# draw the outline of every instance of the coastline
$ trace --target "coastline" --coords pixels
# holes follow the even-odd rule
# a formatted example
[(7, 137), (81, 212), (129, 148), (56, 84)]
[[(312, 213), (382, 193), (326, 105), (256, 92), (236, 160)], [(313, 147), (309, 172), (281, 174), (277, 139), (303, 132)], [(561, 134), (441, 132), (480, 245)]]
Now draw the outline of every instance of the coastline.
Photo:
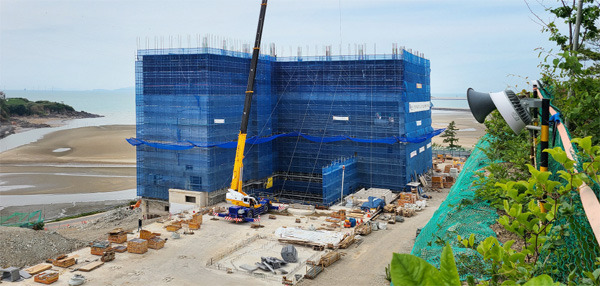
[(11, 135), (20, 133), (39, 128), (48, 128), (65, 126), (70, 121), (75, 119), (94, 118), (104, 117), (105, 116), (90, 113), (83, 111), (75, 112), (71, 114), (65, 115), (35, 116), (12, 116), (8, 122), (4, 122), (0, 128), (0, 140)]

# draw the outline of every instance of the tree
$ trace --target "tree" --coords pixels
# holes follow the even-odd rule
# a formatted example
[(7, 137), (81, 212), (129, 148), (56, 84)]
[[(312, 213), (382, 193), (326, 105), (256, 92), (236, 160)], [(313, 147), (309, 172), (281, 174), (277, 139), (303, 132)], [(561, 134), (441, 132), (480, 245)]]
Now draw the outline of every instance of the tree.
[(448, 149), (456, 149), (461, 148), (461, 146), (456, 144), (455, 143), (459, 140), (456, 136), (457, 129), (454, 121), (450, 122), (447, 128), (442, 135), (439, 136), (446, 138), (442, 141), (445, 143), (449, 143)]
[(549, 40), (558, 46), (558, 51), (546, 51), (542, 49), (540, 55), (545, 54), (541, 67), (544, 81), (551, 84), (554, 99), (551, 103), (561, 109), (561, 114), (572, 135), (576, 137), (592, 136), (594, 145), (600, 143), (600, 116), (600, 81), (598, 77), (600, 70), (600, 27), (596, 24), (600, 17), (600, 7), (595, 0), (580, 0), (571, 2), (559, 1), (557, 7), (544, 7), (555, 18), (550, 21), (543, 21), (543, 17), (535, 16), (542, 27), (542, 31), (549, 34)]

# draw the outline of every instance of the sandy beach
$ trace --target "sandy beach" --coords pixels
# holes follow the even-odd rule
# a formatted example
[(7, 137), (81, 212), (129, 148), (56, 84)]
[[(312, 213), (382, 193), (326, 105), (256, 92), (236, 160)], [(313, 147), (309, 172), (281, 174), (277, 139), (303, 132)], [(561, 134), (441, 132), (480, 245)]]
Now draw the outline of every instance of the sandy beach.
[(116, 125), (110, 126), (88, 127), (64, 130), (48, 134), (36, 142), (0, 153), (0, 190), (2, 196), (17, 195), (93, 193), (118, 191), (130, 189), (134, 189), (136, 185), (135, 154), (135, 148), (128, 144), (124, 139), (135, 136), (135, 126)]
[[(457, 132), (458, 144), (467, 149), (471, 149), (484, 134), (485, 136), (485, 126), (477, 122), (470, 111), (434, 111), (432, 114), (432, 127), (435, 129), (446, 128), (451, 121), (455, 121), (456, 126), (459, 130)], [(443, 137), (437, 136), (432, 139), (432, 142), (446, 147), (449, 143), (443, 143)]]

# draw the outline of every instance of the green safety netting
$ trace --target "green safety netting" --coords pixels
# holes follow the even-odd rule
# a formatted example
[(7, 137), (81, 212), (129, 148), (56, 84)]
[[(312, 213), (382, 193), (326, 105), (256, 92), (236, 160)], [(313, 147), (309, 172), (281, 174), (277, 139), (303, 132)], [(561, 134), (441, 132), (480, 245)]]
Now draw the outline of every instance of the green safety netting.
[(465, 279), (468, 274), (472, 275), (476, 278), (481, 279), (487, 278), (484, 273), (484, 263), (482, 258), (475, 250), (460, 247), (457, 238), (457, 234), (467, 238), (474, 233), (476, 241), (480, 241), (489, 236), (496, 236), (489, 226), (494, 224), (498, 216), (495, 209), (489, 206), (488, 202), (478, 202), (474, 200), (475, 192), (472, 185), (478, 178), (475, 172), (487, 166), (490, 162), (482, 150), (489, 147), (489, 143), (482, 138), (477, 144), (452, 188), (446, 199), (417, 237), (411, 254), (418, 256), (439, 268), (442, 249), (446, 242), (451, 243), (456, 260), (456, 264), (462, 279)]
[[(577, 275), (582, 276), (583, 271), (592, 271), (599, 267), (594, 264), (596, 257), (600, 257), (600, 248), (585, 214), (578, 192), (572, 192), (572, 203), (574, 207), (572, 214), (560, 216), (554, 226), (567, 226), (568, 234), (563, 237), (563, 244), (556, 249), (551, 251), (543, 251), (540, 255), (540, 261), (546, 261), (547, 268), (539, 271), (550, 274), (555, 280), (565, 282), (568, 280), (568, 276), (573, 270)], [(564, 145), (572, 143), (562, 141), (559, 132), (550, 127), (549, 148), (559, 147), (564, 150)], [(549, 170), (553, 174), (550, 178), (551, 180), (566, 182), (559, 177), (558, 171), (564, 170), (561, 165), (556, 162), (550, 157), (549, 164)], [(597, 198), (600, 198), (600, 185), (596, 182), (592, 182), (591, 187)], [(581, 167), (585, 157), (574, 154), (577, 162), (577, 168), (579, 172), (583, 171)], [(551, 98), (551, 92), (545, 88), (540, 91), (545, 98)], [(552, 105), (555, 110), (560, 113), (560, 111), (556, 106)], [(573, 138), (568, 129), (567, 130), (569, 138)], [(573, 146), (573, 150), (577, 150), (576, 146)]]
[(16, 212), (8, 216), (0, 216), (0, 226), (22, 226), (27, 227), (43, 221), (42, 212), (41, 210), (38, 210), (27, 213)]
[[(496, 222), (498, 216), (495, 210), (486, 202), (474, 201), (475, 190), (473, 184), (477, 179), (475, 172), (485, 167), (491, 162), (480, 149), (489, 147), (486, 141), (482, 138), (465, 164), (464, 168), (449, 194), (447, 198), (418, 236), (413, 249), (411, 253), (438, 267), (440, 263), (440, 256), (445, 242), (450, 242), (454, 252), (461, 279), (465, 279), (468, 274), (480, 279), (486, 279), (485, 268), (482, 258), (476, 251), (463, 248), (456, 238), (458, 234), (465, 238), (474, 233), (477, 242), (495, 234), (489, 227)], [(595, 265), (596, 257), (600, 257), (600, 249), (582, 206), (578, 192), (573, 191), (571, 195), (573, 207), (572, 213), (568, 215), (560, 215), (554, 225), (553, 231), (560, 226), (565, 226), (568, 231), (562, 236), (562, 242), (555, 249), (542, 251), (538, 260), (544, 262), (544, 267), (539, 269), (537, 274), (545, 273), (551, 275), (555, 281), (566, 282), (571, 271), (581, 277), (584, 271), (592, 271), (599, 267)], [(550, 127), (550, 148), (561, 147), (564, 151), (564, 145), (557, 131)], [(550, 179), (562, 182), (557, 173), (563, 167), (550, 158), (549, 163), (549, 171), (553, 174)], [(590, 186), (598, 199), (600, 197), (600, 185), (595, 181)], [(576, 156), (578, 171), (582, 171), (581, 164), (585, 158)], [(549, 90), (541, 89), (542, 95), (546, 98), (551, 98)], [(552, 118), (560, 121), (560, 115)], [(559, 109), (552, 105), (555, 110), (560, 113)], [(538, 159), (540, 153), (538, 144)]]

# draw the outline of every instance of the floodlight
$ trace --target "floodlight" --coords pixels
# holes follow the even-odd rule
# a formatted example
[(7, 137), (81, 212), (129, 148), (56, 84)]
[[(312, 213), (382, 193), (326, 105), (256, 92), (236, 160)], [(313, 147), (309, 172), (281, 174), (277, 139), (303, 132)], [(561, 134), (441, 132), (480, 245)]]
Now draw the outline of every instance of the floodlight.
[(470, 109), (474, 117), (479, 123), (483, 123), (487, 115), (497, 108), (501, 115), (513, 131), (517, 134), (527, 125), (531, 123), (531, 118), (525, 107), (522, 105), (520, 100), (513, 91), (509, 90), (498, 92), (486, 93), (474, 91), (471, 87), (467, 91), (467, 98)]

